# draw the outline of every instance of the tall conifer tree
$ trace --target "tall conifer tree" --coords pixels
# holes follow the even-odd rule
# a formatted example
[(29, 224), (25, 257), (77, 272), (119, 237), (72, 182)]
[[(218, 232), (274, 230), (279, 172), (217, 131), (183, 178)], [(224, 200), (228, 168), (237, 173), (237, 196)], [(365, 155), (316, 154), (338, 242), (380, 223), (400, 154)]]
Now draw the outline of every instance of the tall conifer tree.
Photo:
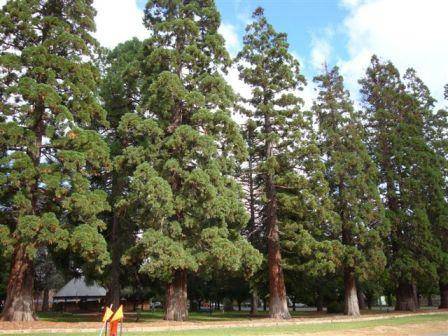
[(127, 134), (123, 134), (119, 126), (123, 116), (135, 114), (141, 95), (141, 66), (142, 42), (135, 38), (119, 45), (107, 53), (104, 62), (104, 74), (100, 87), (100, 91), (109, 124), (105, 131), (110, 150), (110, 154), (113, 159), (113, 166), (109, 174), (103, 175), (100, 183), (109, 195), (109, 203), (112, 208), (111, 213), (107, 217), (108, 229), (105, 233), (108, 243), (112, 261), (106, 273), (108, 288), (108, 295), (109, 303), (116, 307), (120, 306), (120, 296), (122, 283), (126, 277), (124, 276), (127, 270), (120, 262), (122, 256), (127, 247), (134, 242), (136, 226), (132, 219), (132, 207), (124, 208), (119, 206), (121, 199), (129, 193), (129, 179), (136, 166), (126, 164), (123, 160), (124, 150), (131, 144), (127, 139)]
[[(404, 76), (404, 82), (406, 86), (406, 92), (413, 98), (414, 104), (414, 108), (419, 111), (423, 119), (423, 133), (429, 150), (427, 156), (428, 163), (424, 182), (425, 187), (423, 191), (426, 198), (428, 215), (433, 233), (435, 238), (438, 242), (437, 251), (437, 264), (438, 284), (441, 299), (440, 308), (448, 308), (448, 245), (445, 238), (448, 234), (448, 208), (446, 200), (448, 193), (448, 112), (445, 108), (434, 112), (434, 105), (435, 101), (432, 97), (428, 88), (418, 76), (414, 69), (408, 69)], [(436, 287), (433, 278), (429, 277), (422, 284), (427, 291), (431, 292)], [(448, 85), (445, 88), (445, 97), (447, 97), (448, 91)]]
[[(287, 232), (293, 246), (297, 246), (296, 238), (305, 233), (310, 223), (314, 223), (317, 218), (327, 217), (329, 208), (326, 185), (320, 163), (319, 153), (311, 127), (311, 119), (301, 111), (302, 100), (296, 96), (306, 81), (300, 73), (299, 64), (288, 50), (289, 46), (285, 34), (276, 32), (266, 19), (262, 8), (257, 8), (253, 14), (254, 22), (247, 26), (243, 50), (238, 54), (237, 59), (241, 79), (252, 88), (252, 97), (245, 101), (247, 114), (254, 123), (252, 127), (254, 148), (252, 150), (257, 158), (255, 170), (257, 180), (262, 181), (262, 218), (267, 244), (269, 283), (269, 309), (271, 318), (290, 319), (283, 270), (284, 262), (282, 258), (282, 240), (280, 232)], [(316, 197), (316, 191), (321, 197)]]
[(317, 99), (312, 107), (317, 118), (319, 129), (319, 146), (322, 152), (326, 167), (325, 174), (330, 187), (330, 193), (333, 200), (334, 210), (339, 217), (333, 232), (335, 238), (338, 236), (343, 246), (342, 261), (345, 290), (345, 302), (344, 313), (348, 315), (360, 316), (357, 294), (356, 282), (373, 276), (384, 268), (386, 259), (383, 250), (382, 239), (386, 237), (387, 226), (385, 222), (384, 211), (377, 185), (377, 170), (365, 146), (362, 141), (363, 129), (358, 117), (353, 108), (348, 91), (344, 89), (343, 79), (336, 67), (315, 78), (319, 91)]
[[(139, 118), (146, 119), (158, 133), (157, 150), (148, 154), (152, 157), (136, 167), (130, 188), (133, 196), (129, 198), (142, 205), (136, 219), (144, 233), (138, 244), (128, 255), (143, 258), (144, 262), (140, 270), (166, 282), (165, 320), (185, 320), (187, 316), (187, 273), (210, 272), (214, 269), (225, 269), (233, 271), (245, 270), (249, 276), (261, 261), (260, 254), (238, 233), (249, 219), (242, 200), (242, 191), (233, 176), (239, 161), (244, 159), (246, 151), (238, 126), (231, 118), (230, 109), (234, 103), (234, 93), (220, 74), (230, 62), (222, 37), (218, 32), (220, 17), (213, 0), (151, 0), (146, 3), (144, 22), (153, 35), (146, 42), (144, 64), (144, 84)], [(122, 127), (129, 126), (129, 137), (140, 129), (132, 126), (129, 117), (127, 125), (122, 122)], [(141, 158), (135, 157), (134, 163)]]
[[(257, 137), (264, 139), (259, 147), (264, 184), (263, 188), (265, 193), (264, 220), (268, 246), (269, 302), (270, 316), (274, 318), (290, 318), (288, 307), (281, 256), (278, 216), (278, 198), (275, 186), (275, 175), (277, 148), (285, 123), (284, 118), (296, 111), (299, 101), (295, 96), (286, 94), (287, 90), (297, 90), (304, 82), (304, 78), (299, 73), (299, 64), (288, 52), (288, 45), (286, 39), (286, 35), (277, 33), (267, 21), (262, 8), (257, 8), (253, 15), (254, 22), (247, 26), (243, 49), (236, 58), (239, 63), (240, 78), (246, 83), (252, 87), (252, 97), (248, 102), (255, 109), (252, 118), (256, 123)], [(273, 108), (277, 106), (283, 109), (278, 112)], [(276, 94), (281, 95), (280, 99), (276, 98)]]
[(2, 318), (6, 320), (33, 320), (33, 261), (39, 248), (47, 246), (59, 249), (68, 249), (80, 255), (98, 271), (109, 260), (104, 239), (99, 232), (105, 224), (96, 216), (108, 208), (105, 192), (90, 189), (89, 177), (102, 172), (103, 166), (108, 164), (108, 148), (97, 133), (89, 128), (94, 124), (105, 123), (105, 112), (97, 101), (96, 90), (99, 74), (91, 61), (96, 43), (90, 34), (94, 29), (94, 11), (91, 0), (68, 1), (60, 0), (32, 0), (28, 1), (10, 0), (0, 12), (0, 147), (3, 154), (0, 160), (0, 205), (3, 220), (0, 226), (0, 243), (7, 246), (5, 250), (11, 253), (11, 266), (5, 305)]
[(391, 62), (383, 63), (374, 55), (365, 76), (360, 82), (368, 133), (368, 145), (380, 171), (380, 187), (385, 200), (386, 213), (391, 225), (390, 242), (388, 253), (388, 266), (396, 288), (396, 310), (414, 310), (418, 308), (417, 293), (417, 284), (422, 281), (436, 282), (437, 278), (437, 261), (439, 250), (433, 231), (430, 205), (427, 192), (434, 194), (429, 188), (435, 188), (431, 167), (436, 163), (434, 154), (425, 138), (425, 121), (427, 117), (427, 107), (422, 108), (422, 102), (413, 90), (408, 79), (403, 81), (398, 71)]

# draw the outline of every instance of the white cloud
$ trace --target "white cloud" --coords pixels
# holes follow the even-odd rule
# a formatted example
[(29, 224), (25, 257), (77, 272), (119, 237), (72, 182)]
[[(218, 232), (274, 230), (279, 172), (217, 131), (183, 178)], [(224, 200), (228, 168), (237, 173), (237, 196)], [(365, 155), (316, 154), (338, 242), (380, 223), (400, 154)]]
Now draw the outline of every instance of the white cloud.
[(351, 90), (357, 91), (357, 80), (362, 77), (373, 53), (384, 59), (390, 59), (402, 72), (409, 67), (415, 68), (420, 76), (430, 88), (435, 98), (442, 99), (443, 85), (448, 82), (448, 35), (446, 29), (446, 15), (448, 11), (448, 1), (440, 0), (366, 0), (362, 1), (350, 0), (342, 0), (343, 5), (349, 5), (350, 12), (344, 23), (349, 38), (348, 47), (349, 59), (340, 61), (339, 64)]
[[(97, 15), (95, 19), (97, 30), (94, 35), (99, 41), (101, 45), (110, 48), (114, 47), (118, 44), (134, 37), (141, 39), (147, 38), (149, 35), (148, 31), (143, 25), (143, 10), (138, 7), (136, 0), (94, 0), (94, 7), (97, 11)], [(5, 4), (7, 0), (0, 0), (0, 8)]]
[(226, 47), (228, 51), (232, 57), (235, 57), (241, 48), (241, 44), (240, 39), (238, 35), (236, 27), (234, 25), (222, 22), (219, 28), (219, 33), (224, 37), (226, 45)]
[[(313, 100), (315, 99), (316, 93), (315, 89), (315, 85), (312, 78), (306, 78), (307, 83), (300, 92), (296, 92), (298, 96), (303, 99), (304, 103), (304, 108), (308, 110), (312, 107)], [(303, 75), (305, 71), (305, 70), (309, 70), (309, 62), (307, 63), (303, 57), (299, 55), (299, 53), (294, 50), (293, 50), (289, 52), (291, 53), (291, 55), (297, 60), (299, 61), (300, 65), (300, 71)], [(310, 65), (314, 66), (313, 64)]]
[(313, 36), (311, 43), (311, 63), (314, 69), (321, 70), (324, 64), (329, 60), (332, 50), (329, 40), (325, 37), (319, 38)]
[(238, 94), (242, 97), (246, 99), (250, 98), (251, 96), (251, 87), (239, 78), (239, 72), (236, 66), (234, 65), (228, 69), (228, 73), (223, 76), (226, 80), (231, 86), (236, 94)]
[(95, 36), (103, 46), (110, 48), (114, 47), (118, 44), (134, 37), (141, 39), (147, 38), (149, 34), (148, 30), (143, 25), (143, 10), (138, 7), (136, 0), (94, 0), (94, 6), (97, 11), (96, 21), (97, 29)]
[(303, 99), (304, 103), (303, 107), (304, 107), (305, 110), (310, 110), (317, 95), (315, 83), (311, 80), (308, 80), (307, 84), (303, 89), (298, 95), (299, 97)]

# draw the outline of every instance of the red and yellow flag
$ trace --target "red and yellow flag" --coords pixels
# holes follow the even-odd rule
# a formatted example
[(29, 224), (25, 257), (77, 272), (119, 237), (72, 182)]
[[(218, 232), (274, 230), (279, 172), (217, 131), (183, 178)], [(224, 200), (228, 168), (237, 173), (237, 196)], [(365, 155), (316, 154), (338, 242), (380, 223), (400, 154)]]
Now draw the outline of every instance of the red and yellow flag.
[(103, 317), (102, 320), (103, 323), (108, 321), (112, 316), (113, 315), (113, 311), (108, 307), (107, 306)]
[(124, 315), (123, 314), (123, 307), (121, 304), (120, 306), (116, 312), (115, 313), (110, 320), (110, 322), (122, 320)]

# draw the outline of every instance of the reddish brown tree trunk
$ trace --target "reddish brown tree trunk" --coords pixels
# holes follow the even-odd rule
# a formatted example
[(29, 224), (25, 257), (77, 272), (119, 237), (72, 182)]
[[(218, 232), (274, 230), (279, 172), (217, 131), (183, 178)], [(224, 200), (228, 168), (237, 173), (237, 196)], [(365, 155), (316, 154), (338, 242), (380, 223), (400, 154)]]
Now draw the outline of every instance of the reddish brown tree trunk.
[(176, 270), (173, 275), (172, 281), (167, 285), (166, 292), (165, 315), (164, 319), (172, 321), (183, 321), (187, 320), (188, 316), (187, 301), (187, 272), (184, 270)]
[(278, 226), (276, 212), (277, 206), (275, 192), (271, 178), (269, 176), (268, 189), (267, 221), (268, 233), (268, 255), (269, 277), (269, 287), (270, 291), (269, 306), (270, 317), (278, 319), (288, 319), (291, 317), (288, 309), (286, 292), (283, 272), (281, 264), (281, 256)]
[[(354, 271), (353, 267), (346, 266), (344, 268), (344, 314), (347, 315), (356, 317), (360, 316), (360, 313)], [(346, 209), (349, 205), (345, 202), (341, 196), (339, 200), (340, 206), (340, 215), (342, 222), (342, 243), (346, 246), (354, 246), (352, 234), (350, 230), (349, 220), (347, 218)], [(341, 177), (339, 180), (339, 195), (342, 195), (345, 188), (344, 182)]]
[(9, 278), (7, 288), (7, 295), (2, 315), (2, 321), (32, 321), (36, 320), (34, 313), (33, 296), (34, 277), (33, 270), (33, 262), (27, 257), (25, 252), (26, 248), (24, 245), (17, 245), (14, 250)]
[[(277, 199), (276, 190), (274, 182), (274, 178), (271, 173), (266, 173), (265, 177), (267, 202), (266, 211), (266, 220), (268, 247), (268, 260), (269, 284), (270, 294), (269, 301), (270, 317), (278, 319), (288, 319), (291, 317), (288, 309), (286, 292), (283, 272), (281, 264), (281, 258), (280, 241), (277, 214)], [(273, 145), (272, 140), (267, 140), (265, 149), (266, 159), (269, 160), (273, 155)], [(265, 119), (265, 132), (268, 137), (271, 134), (272, 130), (270, 117), (266, 114)]]
[(395, 309), (398, 311), (413, 311), (417, 310), (418, 305), (415, 291), (415, 287), (411, 284), (407, 283), (400, 283), (396, 291), (396, 305)]
[(442, 284), (441, 282), (439, 286), (440, 290), (440, 304), (439, 308), (442, 309), (447, 309), (448, 307), (448, 284)]
[(345, 269), (344, 272), (345, 299), (344, 302), (344, 314), (351, 316), (360, 316), (360, 312), (359, 307), (354, 273), (352, 269)]

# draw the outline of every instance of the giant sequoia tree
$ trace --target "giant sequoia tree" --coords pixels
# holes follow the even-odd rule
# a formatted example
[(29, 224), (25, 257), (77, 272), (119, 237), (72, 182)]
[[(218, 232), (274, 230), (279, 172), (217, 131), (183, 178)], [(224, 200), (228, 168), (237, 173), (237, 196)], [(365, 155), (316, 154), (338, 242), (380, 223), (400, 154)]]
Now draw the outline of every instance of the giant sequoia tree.
[[(165, 320), (185, 320), (187, 316), (187, 273), (209, 272), (214, 269), (225, 269), (237, 272), (243, 268), (249, 275), (260, 262), (260, 256), (238, 232), (247, 223), (248, 217), (242, 201), (242, 190), (233, 177), (238, 161), (243, 160), (246, 152), (237, 124), (231, 118), (229, 109), (234, 105), (234, 94), (220, 73), (229, 63), (229, 57), (224, 46), (224, 40), (218, 32), (220, 20), (214, 1), (152, 0), (146, 4), (144, 22), (153, 35), (146, 41), (143, 60), (144, 84), (139, 115), (125, 118), (120, 127), (127, 132), (132, 144), (132, 134), (142, 130), (134, 120), (145, 120), (158, 139), (148, 138), (145, 147), (138, 147), (144, 152), (136, 151), (131, 147), (126, 149), (124, 157), (134, 152), (133, 161), (138, 163), (141, 158), (138, 154), (146, 155), (147, 159), (136, 167), (130, 187), (130, 201), (141, 205), (134, 216), (144, 234), (129, 255), (144, 258), (140, 271), (166, 281)], [(152, 152), (143, 148), (156, 149)]]
[(313, 107), (319, 126), (319, 143), (326, 165), (325, 173), (330, 189), (335, 211), (339, 217), (333, 228), (333, 236), (340, 239), (343, 246), (342, 261), (345, 289), (345, 314), (356, 316), (360, 314), (357, 295), (356, 282), (370, 277), (381, 271), (385, 265), (385, 257), (383, 252), (382, 239), (387, 231), (384, 215), (384, 211), (377, 186), (377, 170), (365, 146), (362, 141), (363, 129), (359, 119), (355, 113), (348, 92), (344, 88), (343, 79), (336, 67), (315, 78), (319, 91), (318, 96)]
[[(137, 228), (132, 219), (132, 207), (126, 209), (119, 206), (121, 199), (129, 193), (129, 178), (135, 168), (134, 164), (128, 165), (123, 159), (123, 153), (126, 148), (140, 139), (137, 135), (129, 143), (126, 132), (122, 132), (119, 126), (123, 116), (135, 114), (141, 95), (140, 91), (141, 81), (141, 66), (140, 57), (143, 43), (135, 38), (124, 43), (120, 44), (107, 54), (104, 64), (104, 75), (100, 87), (100, 93), (103, 100), (109, 124), (105, 131), (110, 150), (110, 154), (113, 159), (113, 166), (110, 172), (102, 176), (100, 183), (107, 192), (112, 210), (107, 217), (108, 228), (105, 233), (108, 243), (112, 261), (110, 266), (105, 274), (108, 280), (108, 294), (109, 302), (115, 307), (119, 307), (121, 288), (127, 277), (123, 276), (128, 270), (119, 262), (126, 248), (134, 242), (134, 234)], [(150, 135), (146, 132), (144, 137)]]
[[(282, 221), (295, 224), (292, 230), (297, 233), (304, 222), (299, 223), (302, 218), (299, 214), (293, 219), (282, 214), (283, 218), (279, 218), (281, 209), (288, 213), (296, 211), (308, 214), (304, 199), (310, 200), (312, 193), (306, 178), (315, 176), (309, 172), (315, 168), (310, 157), (318, 158), (319, 152), (316, 146), (312, 146), (311, 128), (301, 111), (302, 100), (295, 95), (302, 87), (305, 81), (299, 70), (299, 64), (289, 52), (285, 34), (276, 32), (266, 19), (260, 7), (254, 13), (254, 22), (248, 25), (244, 39), (244, 47), (237, 58), (241, 79), (252, 88), (252, 97), (245, 101), (246, 112), (253, 122), (252, 135), (253, 154), (257, 159), (256, 165), (253, 169), (256, 179), (262, 181), (261, 207), (263, 211), (261, 216), (267, 241), (269, 282), (270, 315), (274, 318), (289, 318), (281, 251), (280, 225)], [(315, 213), (322, 214), (318, 209), (312, 209)], [(320, 200), (314, 203), (317, 208)]]
[[(448, 137), (447, 133), (448, 127), (448, 112), (445, 108), (434, 112), (434, 105), (435, 101), (432, 97), (429, 90), (413, 69), (409, 69), (404, 76), (404, 82), (406, 86), (406, 92), (412, 97), (414, 102), (413, 107), (422, 115), (423, 123), (423, 133), (428, 147), (427, 160), (429, 160), (423, 182), (425, 187), (423, 191), (427, 206), (428, 217), (431, 224), (431, 228), (437, 243), (436, 249), (437, 253), (437, 272), (441, 299), (440, 308), (448, 308), (448, 245), (446, 239), (448, 232), (448, 224), (446, 220), (448, 213), (448, 207), (446, 202), (448, 175)], [(429, 277), (422, 284), (426, 290), (431, 290), (435, 287), (435, 282), (433, 278)], [(448, 85), (445, 88), (445, 97), (447, 97), (448, 91)]]
[(391, 225), (391, 232), (389, 238), (388, 267), (396, 288), (396, 310), (414, 310), (418, 308), (417, 295), (417, 283), (422, 282), (435, 282), (437, 278), (437, 261), (441, 251), (434, 236), (433, 226), (440, 218), (440, 202), (438, 189), (442, 185), (434, 169), (438, 168), (437, 159), (425, 136), (425, 127), (431, 102), (424, 102), (425, 97), (415, 86), (415, 76), (412, 70), (408, 71), (403, 79), (391, 62), (384, 63), (374, 56), (364, 78), (360, 82), (368, 133), (368, 145), (380, 171), (381, 191), (385, 199), (386, 213)]
[(91, 0), (68, 1), (60, 0), (41, 0), (19, 1), (11, 0), (0, 11), (0, 149), (3, 154), (0, 160), (0, 205), (2, 213), (2, 224), (0, 230), (2, 250), (11, 255), (11, 267), (3, 316), (3, 320), (33, 320), (33, 260), (38, 249), (45, 246), (58, 249), (68, 249), (81, 256), (98, 270), (109, 260), (105, 242), (99, 231), (105, 226), (103, 222), (97, 218), (97, 214), (108, 209), (105, 193), (91, 189), (88, 177), (101, 173), (108, 160), (107, 146), (96, 132), (88, 129), (92, 123), (105, 123), (105, 114), (95, 96), (98, 74), (90, 59), (96, 43), (90, 34), (94, 29), (94, 11)]

